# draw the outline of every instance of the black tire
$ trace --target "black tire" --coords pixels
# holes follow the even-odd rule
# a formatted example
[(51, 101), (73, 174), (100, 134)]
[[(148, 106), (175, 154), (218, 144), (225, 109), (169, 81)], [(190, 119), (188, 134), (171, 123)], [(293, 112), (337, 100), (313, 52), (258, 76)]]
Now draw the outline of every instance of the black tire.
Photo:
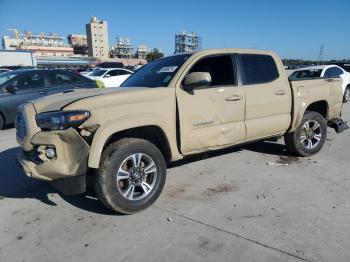
[(5, 122), (1, 114), (0, 115), (0, 130), (2, 130), (4, 128), (5, 124)]
[(347, 86), (344, 93), (343, 99), (343, 103), (347, 103), (349, 101), (350, 97), (350, 86)]
[[(145, 209), (154, 203), (162, 192), (166, 178), (166, 164), (163, 156), (158, 148), (147, 140), (132, 138), (125, 138), (109, 145), (102, 154), (100, 168), (98, 169), (95, 181), (95, 190), (100, 201), (108, 208), (119, 213), (128, 214), (132, 214)], [(117, 177), (118, 171), (128, 158), (134, 154), (140, 154), (140, 153), (152, 160), (156, 168), (156, 176), (153, 188), (145, 197), (139, 200), (131, 200), (122, 194), (122, 190), (120, 185), (117, 181)], [(128, 187), (131, 180), (128, 178), (121, 183), (124, 184)], [(135, 187), (135, 191), (137, 188), (141, 194), (143, 190), (145, 192), (140, 185)]]
[[(316, 112), (311, 111), (307, 111), (304, 116), (299, 126), (294, 132), (285, 134), (284, 138), (287, 149), (291, 152), (296, 154), (300, 156), (306, 157), (315, 154), (321, 150), (326, 140), (327, 134), (327, 123), (325, 118), (320, 114)], [(319, 128), (317, 131), (321, 137), (317, 144), (313, 148), (309, 148), (301, 141), (301, 137), (307, 135), (304, 135), (304, 130), (303, 128), (306, 122), (310, 123), (311, 120), (311, 123), (315, 123), (315, 121), (319, 124)], [(312, 139), (313, 142), (317, 140)]]

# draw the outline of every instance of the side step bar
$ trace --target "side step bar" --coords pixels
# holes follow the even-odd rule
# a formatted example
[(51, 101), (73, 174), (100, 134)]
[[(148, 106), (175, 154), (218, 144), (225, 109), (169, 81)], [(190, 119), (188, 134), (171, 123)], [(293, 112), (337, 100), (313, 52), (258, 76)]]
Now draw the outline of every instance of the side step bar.
[(340, 118), (337, 118), (328, 122), (328, 126), (334, 128), (337, 133), (340, 133), (346, 130), (347, 129), (349, 129), (349, 126), (348, 126), (346, 121), (344, 121)]

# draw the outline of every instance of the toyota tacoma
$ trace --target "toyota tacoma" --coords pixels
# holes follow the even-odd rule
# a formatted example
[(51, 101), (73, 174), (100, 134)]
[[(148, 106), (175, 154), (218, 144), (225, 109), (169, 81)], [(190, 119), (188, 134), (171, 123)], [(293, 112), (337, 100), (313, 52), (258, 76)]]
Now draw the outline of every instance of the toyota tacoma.
[(66, 194), (81, 193), (86, 190), (87, 181), (92, 181), (101, 202), (114, 211), (130, 214), (140, 211), (151, 205), (159, 197), (166, 180), (166, 164), (195, 154), (268, 138), (284, 136), (286, 146), (289, 151), (301, 156), (309, 156), (319, 152), (326, 140), (328, 126), (333, 127), (339, 132), (347, 128), (346, 123), (341, 120), (342, 97), (341, 78), (324, 78), (289, 81), (280, 58), (274, 52), (239, 49), (213, 49), (171, 56), (150, 62), (128, 78), (119, 88), (103, 89), (70, 90), (26, 103), (19, 108), (16, 123), (16, 136), (21, 148), (18, 155), (18, 161), (27, 175), (39, 179), (50, 181)]

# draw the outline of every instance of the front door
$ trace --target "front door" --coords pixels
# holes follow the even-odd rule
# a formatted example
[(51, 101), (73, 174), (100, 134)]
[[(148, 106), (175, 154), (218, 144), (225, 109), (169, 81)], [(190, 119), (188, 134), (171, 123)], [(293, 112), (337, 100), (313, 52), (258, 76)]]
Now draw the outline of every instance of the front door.
[(237, 143), (244, 140), (246, 136), (246, 132), (244, 120), (245, 112), (245, 92), (243, 87), (237, 86), (235, 67), (233, 65), (232, 54), (219, 55), (199, 58), (195, 64), (191, 67), (188, 73), (197, 72), (207, 72), (211, 75), (212, 81), (211, 85), (207, 87), (195, 89), (192, 91), (186, 91), (181, 88), (177, 89), (177, 99), (179, 114), (180, 146), (182, 154), (188, 154), (198, 152), (210, 148), (220, 147)]

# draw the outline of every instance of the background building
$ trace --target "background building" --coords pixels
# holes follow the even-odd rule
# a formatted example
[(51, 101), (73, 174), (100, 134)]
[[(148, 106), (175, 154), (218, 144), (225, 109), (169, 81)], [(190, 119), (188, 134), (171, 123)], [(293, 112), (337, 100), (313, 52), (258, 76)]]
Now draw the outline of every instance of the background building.
[(135, 54), (135, 58), (142, 59), (146, 59), (147, 55), (150, 51), (150, 47), (149, 49), (146, 45), (139, 45), (137, 49)]
[(64, 42), (64, 37), (59, 36), (55, 33), (51, 33), (48, 35), (42, 32), (39, 34), (35, 34), (30, 31), (25, 32), (24, 34), (20, 34), (17, 29), (8, 29), (13, 32), (12, 36), (3, 36), (2, 42), (4, 50), (22, 50), (31, 51), (37, 56), (69, 56), (73, 55), (73, 48), (69, 45)]
[(195, 33), (188, 33), (185, 31), (184, 31), (181, 33), (175, 34), (175, 54), (177, 53), (192, 52), (197, 51), (201, 49), (201, 38)]
[(103, 59), (107, 59), (109, 56), (108, 30), (108, 28), (107, 21), (99, 21), (96, 17), (92, 17), (90, 23), (86, 24), (87, 46), (88, 44), (88, 56)]
[(19, 46), (19, 45), (23, 43), (24, 39), (23, 38), (23, 34), (20, 34), (18, 30), (16, 29), (8, 29), (8, 31), (12, 31), (13, 32), (12, 36), (8, 36), (4, 35), (2, 38), (2, 46), (4, 50), (16, 50)]
[(110, 56), (113, 58), (125, 58), (129, 59), (134, 57), (133, 53), (133, 49), (134, 49), (131, 44), (131, 39), (127, 37), (124, 38), (119, 36), (118, 35), (116, 45), (112, 46), (111, 50), (110, 51)]
[(87, 56), (88, 54), (87, 36), (85, 35), (74, 34), (70, 34), (67, 38), (68, 38), (68, 44), (72, 46), (74, 54), (79, 55)]

